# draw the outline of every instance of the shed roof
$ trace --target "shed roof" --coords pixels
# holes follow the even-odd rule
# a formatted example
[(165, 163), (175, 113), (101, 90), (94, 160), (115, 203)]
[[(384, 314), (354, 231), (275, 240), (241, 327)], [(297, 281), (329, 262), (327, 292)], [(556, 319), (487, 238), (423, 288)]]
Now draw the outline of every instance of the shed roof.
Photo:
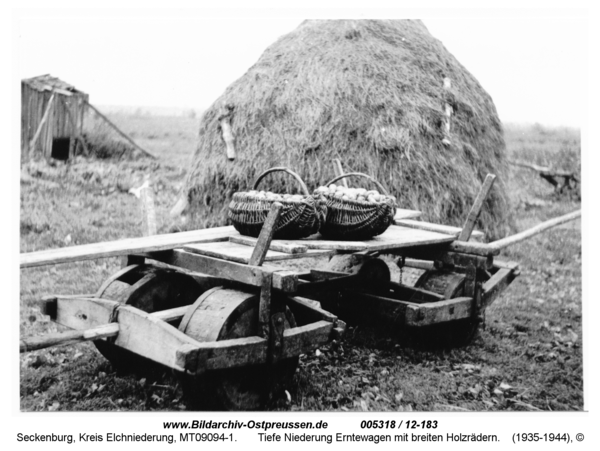
[(56, 77), (54, 77), (49, 74), (46, 74), (23, 80), (21, 81), (26, 84), (32, 88), (41, 92), (47, 90), (49, 91), (54, 90), (59, 92), (64, 91), (63, 94), (70, 93), (84, 93), (78, 90), (73, 86), (63, 81)]

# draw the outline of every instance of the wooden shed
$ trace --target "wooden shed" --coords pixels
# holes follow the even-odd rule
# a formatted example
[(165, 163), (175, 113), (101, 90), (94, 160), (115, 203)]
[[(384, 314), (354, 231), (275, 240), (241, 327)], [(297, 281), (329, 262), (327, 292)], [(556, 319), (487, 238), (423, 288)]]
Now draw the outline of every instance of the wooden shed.
[(89, 96), (63, 81), (48, 74), (22, 80), (22, 116), (21, 145), (21, 161), (26, 161), (36, 156), (66, 160), (73, 154), (74, 147), (81, 136), (85, 112), (88, 104)]

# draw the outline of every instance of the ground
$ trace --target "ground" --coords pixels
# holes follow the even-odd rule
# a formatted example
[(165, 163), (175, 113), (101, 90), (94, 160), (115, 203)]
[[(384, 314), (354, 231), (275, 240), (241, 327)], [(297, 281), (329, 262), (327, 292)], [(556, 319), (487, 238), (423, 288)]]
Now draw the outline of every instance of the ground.
[[(546, 411), (583, 410), (581, 250), (581, 228), (578, 220), (511, 247), (500, 258), (521, 263), (521, 275), (487, 311), (485, 326), (469, 346), (453, 349), (425, 350), (400, 338), (362, 327), (349, 327), (344, 339), (303, 357), (292, 383), (266, 407), (270, 410), (329, 410), (424, 411), (507, 410)], [(116, 116), (110, 117), (146, 149), (158, 156), (158, 160), (78, 157), (68, 164), (27, 163), (23, 168), (21, 187), (20, 245), (23, 252), (140, 236), (139, 202), (128, 190), (141, 185), (147, 175), (155, 188), (159, 232), (177, 231), (183, 225), (168, 219), (168, 212), (175, 202), (194, 144), (198, 121), (190, 117)], [(186, 408), (178, 379), (167, 371), (142, 376), (116, 371), (96, 350), (92, 342), (22, 354), (20, 360), (20, 398), (22, 411), (138, 410), (182, 410)], [(94, 292), (104, 279), (121, 267), (118, 257), (91, 261), (21, 270), (20, 333), (24, 336), (63, 330), (41, 314), (34, 301), (49, 293), (78, 294)], [(580, 132), (569, 129), (508, 125), (505, 132), (510, 158), (579, 172)], [(529, 169), (513, 167), (509, 182), (518, 231), (581, 207), (577, 194), (556, 196), (551, 186)]]

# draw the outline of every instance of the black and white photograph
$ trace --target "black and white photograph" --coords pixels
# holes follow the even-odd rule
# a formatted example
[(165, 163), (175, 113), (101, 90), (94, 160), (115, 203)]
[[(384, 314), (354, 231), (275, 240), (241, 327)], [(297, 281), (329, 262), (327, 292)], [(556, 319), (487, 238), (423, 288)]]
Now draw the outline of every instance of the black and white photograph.
[[(233, 412), (278, 413), (279, 417), (307, 412), (360, 413), (365, 421), (382, 412), (395, 424), (410, 413), (581, 413), (589, 410), (585, 333), (596, 327), (582, 295), (582, 202), (587, 196), (585, 131), (588, 119), (589, 22), (582, 10), (435, 10), (335, 11), (160, 9), (26, 10), (13, 13), (15, 107), (11, 121), (20, 124), (11, 150), (18, 181), (19, 265), (11, 321), (18, 321), (18, 377), (12, 384), (19, 414), (73, 412), (130, 413)], [(17, 362), (14, 344), (9, 359)]]

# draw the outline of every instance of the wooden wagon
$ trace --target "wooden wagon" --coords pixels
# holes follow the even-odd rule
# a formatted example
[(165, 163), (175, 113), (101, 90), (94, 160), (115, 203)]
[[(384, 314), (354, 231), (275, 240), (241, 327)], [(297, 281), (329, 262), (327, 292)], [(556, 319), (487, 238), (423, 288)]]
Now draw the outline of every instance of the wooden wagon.
[[(517, 263), (499, 261), (495, 258), (503, 247), (578, 216), (579, 212), (551, 221), (521, 234), (490, 244), (469, 241), (480, 206), (477, 201), (463, 229), (417, 221), (420, 212), (399, 210), (395, 223), (385, 233), (366, 241), (327, 241), (318, 236), (297, 240), (272, 240), (273, 232), (279, 211), (277, 205), (272, 209), (258, 239), (242, 236), (231, 226), (21, 254), (21, 268), (114, 256), (125, 256), (123, 268), (104, 282), (94, 294), (82, 296), (48, 296), (41, 301), (42, 311), (55, 321), (74, 330), (51, 335), (23, 338), (20, 344), (21, 352), (53, 346), (92, 340), (100, 352), (116, 366), (139, 366), (150, 361), (169, 367), (182, 376), (189, 400), (213, 397), (220, 408), (243, 410), (260, 408), (276, 388), (291, 378), (298, 364), (299, 356), (340, 337), (348, 320), (365, 319), (400, 329), (419, 329), (449, 324), (456, 343), (469, 342), (481, 322), (486, 309), (520, 272)], [(415, 285), (391, 281), (389, 259), (402, 268), (413, 267), (423, 271)], [(328, 258), (332, 264), (346, 259), (346, 270), (300, 269), (311, 266), (293, 264), (295, 260), (309, 257)]]

